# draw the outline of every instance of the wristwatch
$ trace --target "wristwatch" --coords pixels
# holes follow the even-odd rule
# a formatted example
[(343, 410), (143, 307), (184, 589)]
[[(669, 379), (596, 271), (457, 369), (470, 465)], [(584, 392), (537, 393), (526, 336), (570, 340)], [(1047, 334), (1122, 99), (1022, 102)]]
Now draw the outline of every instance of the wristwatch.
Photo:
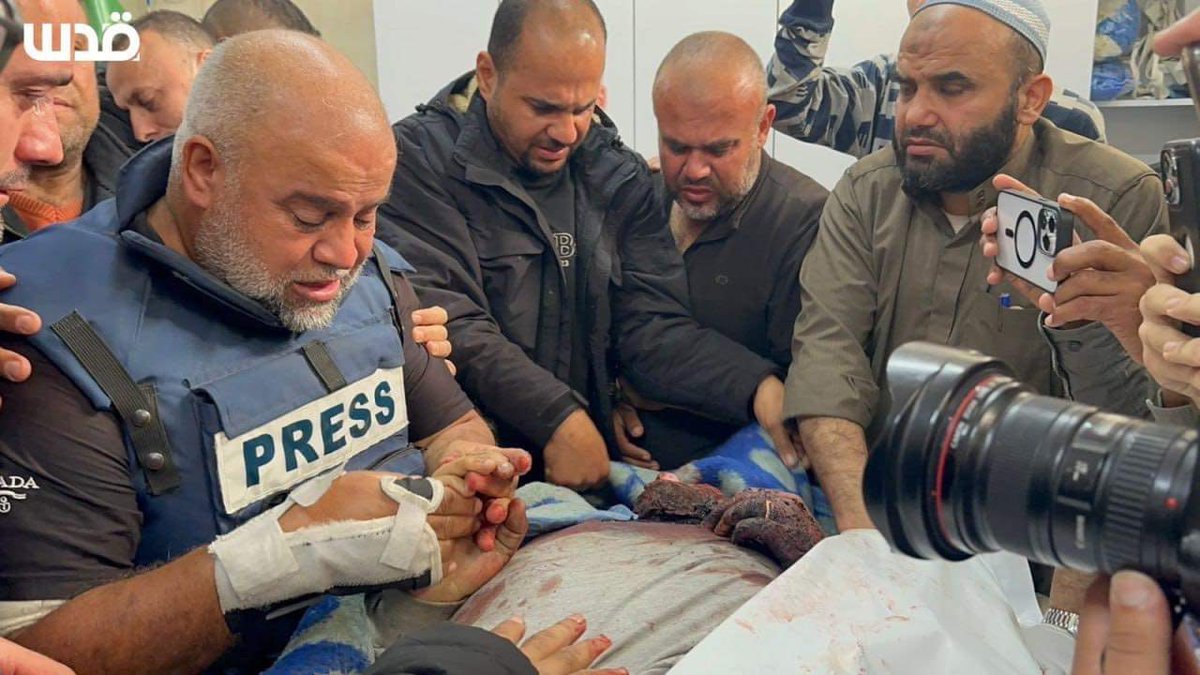
[(1069, 634), (1073, 637), (1077, 635), (1079, 620), (1080, 616), (1076, 613), (1055, 608), (1048, 608), (1043, 615), (1043, 623), (1065, 630)]

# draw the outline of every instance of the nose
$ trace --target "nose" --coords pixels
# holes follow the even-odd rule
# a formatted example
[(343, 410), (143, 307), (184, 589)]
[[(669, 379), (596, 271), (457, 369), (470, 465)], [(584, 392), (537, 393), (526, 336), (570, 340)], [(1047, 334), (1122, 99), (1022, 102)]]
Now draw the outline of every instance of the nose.
[(939, 118), (930, 96), (919, 90), (906, 100), (897, 101), (897, 114), (903, 121), (907, 129), (922, 128), (929, 128), (937, 125)]
[(712, 172), (710, 164), (703, 158), (699, 152), (690, 152), (684, 163), (683, 170), (683, 174), (684, 178), (691, 182), (698, 182), (703, 180), (710, 176)]
[(567, 114), (556, 119), (546, 131), (552, 140), (561, 145), (568, 146), (573, 146), (581, 136), (576, 125), (574, 116)]
[[(323, 229), (322, 235), (313, 247), (313, 258), (318, 263), (343, 270), (350, 270), (359, 263), (364, 254), (361, 242), (360, 231), (355, 227), (354, 218), (344, 218), (332, 223)], [(367, 236), (367, 245), (369, 249), (371, 236)]]
[(131, 125), (136, 139), (141, 143), (147, 143), (158, 139), (164, 136), (163, 130), (158, 127), (145, 113), (137, 110), (131, 110), (130, 115)]
[(56, 165), (63, 161), (63, 149), (58, 124), (51, 101), (47, 98), (40, 100), (22, 114), (20, 134), (14, 153), (16, 160), (21, 164)]

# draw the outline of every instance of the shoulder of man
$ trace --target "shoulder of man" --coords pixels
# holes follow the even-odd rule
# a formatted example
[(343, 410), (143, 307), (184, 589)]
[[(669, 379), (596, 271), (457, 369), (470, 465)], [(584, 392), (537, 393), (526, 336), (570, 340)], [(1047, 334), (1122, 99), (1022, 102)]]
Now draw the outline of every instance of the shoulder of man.
[(655, 179), (643, 157), (624, 143), (614, 122), (602, 111), (598, 109), (588, 136), (576, 152), (578, 156), (572, 163), (572, 169), (577, 179), (583, 181), (611, 199), (624, 186), (633, 184), (651, 194), (657, 194)]
[(784, 191), (784, 195), (787, 199), (805, 203), (822, 202), (828, 197), (829, 191), (813, 178), (790, 165), (768, 156), (763, 166), (768, 172), (765, 179)]
[(883, 200), (893, 201), (904, 196), (901, 191), (902, 175), (893, 149), (889, 146), (864, 157), (849, 167), (835, 185), (830, 194), (831, 198), (847, 202), (854, 202), (861, 212), (867, 212), (882, 206)]
[(429, 161), (438, 156), (448, 156), (452, 153), (462, 129), (468, 103), (475, 90), (472, 74), (467, 74), (456, 79), (445, 86), (427, 102), (417, 106), (415, 111), (392, 125), (394, 137), (401, 152), (420, 151)]
[(1046, 120), (1039, 120), (1034, 129), (1039, 143), (1041, 170), (1069, 182), (1079, 184), (1078, 192), (1104, 207), (1106, 199), (1118, 197), (1139, 181), (1158, 176), (1147, 164), (1113, 147), (1058, 128)]
[(774, 229), (787, 238), (801, 236), (807, 228), (818, 221), (829, 192), (823, 185), (795, 168), (768, 156), (763, 163), (763, 183), (752, 198), (757, 202), (749, 206), (758, 213), (773, 213)]

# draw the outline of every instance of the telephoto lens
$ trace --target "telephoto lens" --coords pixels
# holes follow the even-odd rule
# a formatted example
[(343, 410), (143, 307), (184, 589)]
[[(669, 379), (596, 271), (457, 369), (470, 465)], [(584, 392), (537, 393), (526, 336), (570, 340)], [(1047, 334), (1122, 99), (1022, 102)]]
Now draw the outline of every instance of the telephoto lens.
[(976, 352), (916, 341), (902, 346), (891, 355), (886, 368), (892, 406), (869, 458), (863, 485), (870, 518), (896, 550), (917, 558), (959, 560), (981, 552), (1006, 550), (1047, 565), (1111, 574), (1122, 569), (1137, 569), (1155, 578), (1175, 597), (1177, 612), (1200, 601), (1200, 500), (1193, 497), (1197, 450), (1197, 431), (1102, 412), (1095, 407), (1038, 394), (1014, 378), (1006, 364)]

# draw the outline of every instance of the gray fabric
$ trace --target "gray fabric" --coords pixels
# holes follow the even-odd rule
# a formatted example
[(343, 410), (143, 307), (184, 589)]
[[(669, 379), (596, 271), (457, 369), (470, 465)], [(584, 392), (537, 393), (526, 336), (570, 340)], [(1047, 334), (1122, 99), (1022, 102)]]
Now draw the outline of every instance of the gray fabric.
[(1063, 382), (1071, 400), (1138, 417), (1145, 417), (1149, 414), (1146, 398), (1157, 387), (1144, 368), (1129, 358), (1117, 338), (1101, 324), (1093, 322), (1074, 329), (1047, 329), (1042, 323), (1042, 331), (1051, 344), (1056, 372)]
[(1154, 400), (1147, 400), (1146, 404), (1154, 420), (1159, 423), (1194, 428), (1200, 427), (1200, 413), (1194, 405), (1188, 405), (1168, 408), (1161, 406), (1161, 391), (1155, 394)]
[(613, 640), (613, 646), (592, 668), (625, 667), (632, 673), (664, 673), (704, 637), (779, 574), (779, 568), (764, 556), (738, 547), (695, 525), (632, 522), (582, 524), (538, 539), (522, 550), (494, 579), (473, 595), (453, 617), (457, 622), (491, 629), (508, 618), (521, 615), (531, 634), (578, 612), (589, 621), (585, 639), (603, 634)]

